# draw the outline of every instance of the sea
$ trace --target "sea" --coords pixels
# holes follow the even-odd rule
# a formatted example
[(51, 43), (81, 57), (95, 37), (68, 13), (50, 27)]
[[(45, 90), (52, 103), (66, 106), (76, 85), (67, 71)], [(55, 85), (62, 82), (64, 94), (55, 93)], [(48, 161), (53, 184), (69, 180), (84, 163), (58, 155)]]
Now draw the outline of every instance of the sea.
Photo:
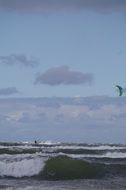
[(55, 143), (49, 141), (45, 142), (0, 142), (0, 190), (126, 190), (126, 145), (122, 144), (97, 144), (75, 143), (63, 143), (59, 142)]

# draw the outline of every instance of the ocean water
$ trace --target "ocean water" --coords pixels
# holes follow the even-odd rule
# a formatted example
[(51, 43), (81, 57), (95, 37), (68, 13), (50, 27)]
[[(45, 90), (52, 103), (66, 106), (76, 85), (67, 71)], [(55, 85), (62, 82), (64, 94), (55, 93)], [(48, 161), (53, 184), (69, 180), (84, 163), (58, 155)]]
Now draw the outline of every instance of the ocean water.
[(87, 144), (61, 143), (41, 142), (36, 144), (31, 142), (22, 142), (18, 143), (0, 142), (0, 190), (76, 190), (74, 189), (83, 190), (126, 190), (126, 145), (118, 144)]

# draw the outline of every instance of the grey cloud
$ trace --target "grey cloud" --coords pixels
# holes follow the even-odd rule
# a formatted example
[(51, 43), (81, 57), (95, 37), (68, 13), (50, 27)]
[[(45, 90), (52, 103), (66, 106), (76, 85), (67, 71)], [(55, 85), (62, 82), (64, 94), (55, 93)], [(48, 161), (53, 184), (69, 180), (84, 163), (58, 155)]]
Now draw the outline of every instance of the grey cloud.
[[(24, 138), (31, 140), (35, 139), (50, 140), (69, 142), (75, 142), (77, 140), (81, 142), (85, 141), (91, 143), (93, 140), (96, 144), (98, 142), (115, 143), (126, 143), (126, 137), (125, 139), (126, 129), (126, 97), (114, 97), (98, 96), (93, 97), (87, 97), (65, 98), (61, 97), (57, 98), (56, 97), (48, 98), (24, 98), (20, 99), (14, 98), (0, 99), (0, 137), (4, 142), (5, 140), (10, 141), (24, 141)], [(60, 107), (54, 107), (54, 103), (58, 104)]]
[(0, 95), (4, 95), (7, 96), (12, 95), (20, 92), (14, 87), (10, 87), (8, 88), (4, 88), (0, 89)]
[(0, 64), (10, 65), (14, 65), (18, 64), (16, 65), (21, 65), (33, 67), (38, 65), (39, 63), (39, 62), (36, 58), (32, 57), (28, 58), (23, 54), (10, 54), (12, 55), (4, 56), (0, 56)]
[[(0, 100), (0, 106), (1, 104), (0, 110), (2, 114), (1, 116), (0, 114), (0, 121), (4, 120), (10, 122), (22, 123), (26, 124), (30, 124), (34, 122), (41, 125), (42, 122), (46, 122), (52, 124), (51, 126), (54, 124), (69, 123), (69, 124), (74, 121), (80, 123), (90, 124), (93, 125), (97, 124), (102, 127), (107, 125), (110, 126), (115, 125), (120, 127), (121, 124), (121, 126), (125, 126), (126, 118), (126, 98), (123, 99), (104, 97), (101, 100), (101, 96), (94, 99), (94, 97), (88, 97), (84, 98), (83, 97), (79, 98), (45, 98), (37, 99), (39, 98), (28, 99), (30, 98), (24, 99), (4, 99)], [(56, 108), (52, 105), (52, 102), (56, 102), (60, 104), (60, 106)], [(81, 100), (78, 102), (76, 102), (76, 99)], [(40, 105), (38, 106), (39, 103), (42, 103), (40, 107)], [(49, 107), (45, 106), (45, 102), (47, 106)], [(99, 106), (95, 105), (99, 104)]]
[(72, 71), (68, 68), (70, 67), (64, 66), (59, 66), (61, 67), (56, 67), (48, 69), (48, 70), (43, 73), (38, 74), (37, 78), (36, 76), (35, 84), (39, 84), (56, 85), (62, 85), (60, 84), (69, 85), (76, 85), (88, 83), (88, 84), (92, 83), (93, 79), (93, 75), (89, 73), (85, 73), (78, 71)]
[(84, 9), (106, 11), (125, 11), (126, 9), (126, 1), (124, 0), (20, 0), (0, 0), (0, 8), (6, 10), (14, 11), (27, 12), (46, 12), (60, 10), (77, 10)]

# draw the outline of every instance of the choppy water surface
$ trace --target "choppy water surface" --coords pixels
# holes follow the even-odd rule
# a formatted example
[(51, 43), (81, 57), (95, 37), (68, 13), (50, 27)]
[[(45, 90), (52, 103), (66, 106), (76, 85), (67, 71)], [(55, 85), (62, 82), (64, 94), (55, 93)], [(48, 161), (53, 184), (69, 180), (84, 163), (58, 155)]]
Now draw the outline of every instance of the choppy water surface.
[(43, 142), (35, 144), (26, 142), (22, 143), (10, 143), (0, 142), (0, 189), (13, 190), (17, 189), (32, 190), (46, 189), (51, 190), (70, 190), (74, 189), (97, 190), (111, 190), (115, 189), (122, 190), (126, 189), (126, 145), (116, 144), (81, 144), (59, 143)]

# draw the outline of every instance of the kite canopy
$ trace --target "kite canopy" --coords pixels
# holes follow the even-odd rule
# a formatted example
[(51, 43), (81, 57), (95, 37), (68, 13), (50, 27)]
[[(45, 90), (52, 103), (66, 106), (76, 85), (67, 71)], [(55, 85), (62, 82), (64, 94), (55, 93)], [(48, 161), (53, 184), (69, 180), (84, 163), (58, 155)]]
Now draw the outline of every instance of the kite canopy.
[(121, 86), (117, 85), (115, 86), (117, 87), (119, 92), (119, 96), (122, 96), (123, 94), (123, 88)]

